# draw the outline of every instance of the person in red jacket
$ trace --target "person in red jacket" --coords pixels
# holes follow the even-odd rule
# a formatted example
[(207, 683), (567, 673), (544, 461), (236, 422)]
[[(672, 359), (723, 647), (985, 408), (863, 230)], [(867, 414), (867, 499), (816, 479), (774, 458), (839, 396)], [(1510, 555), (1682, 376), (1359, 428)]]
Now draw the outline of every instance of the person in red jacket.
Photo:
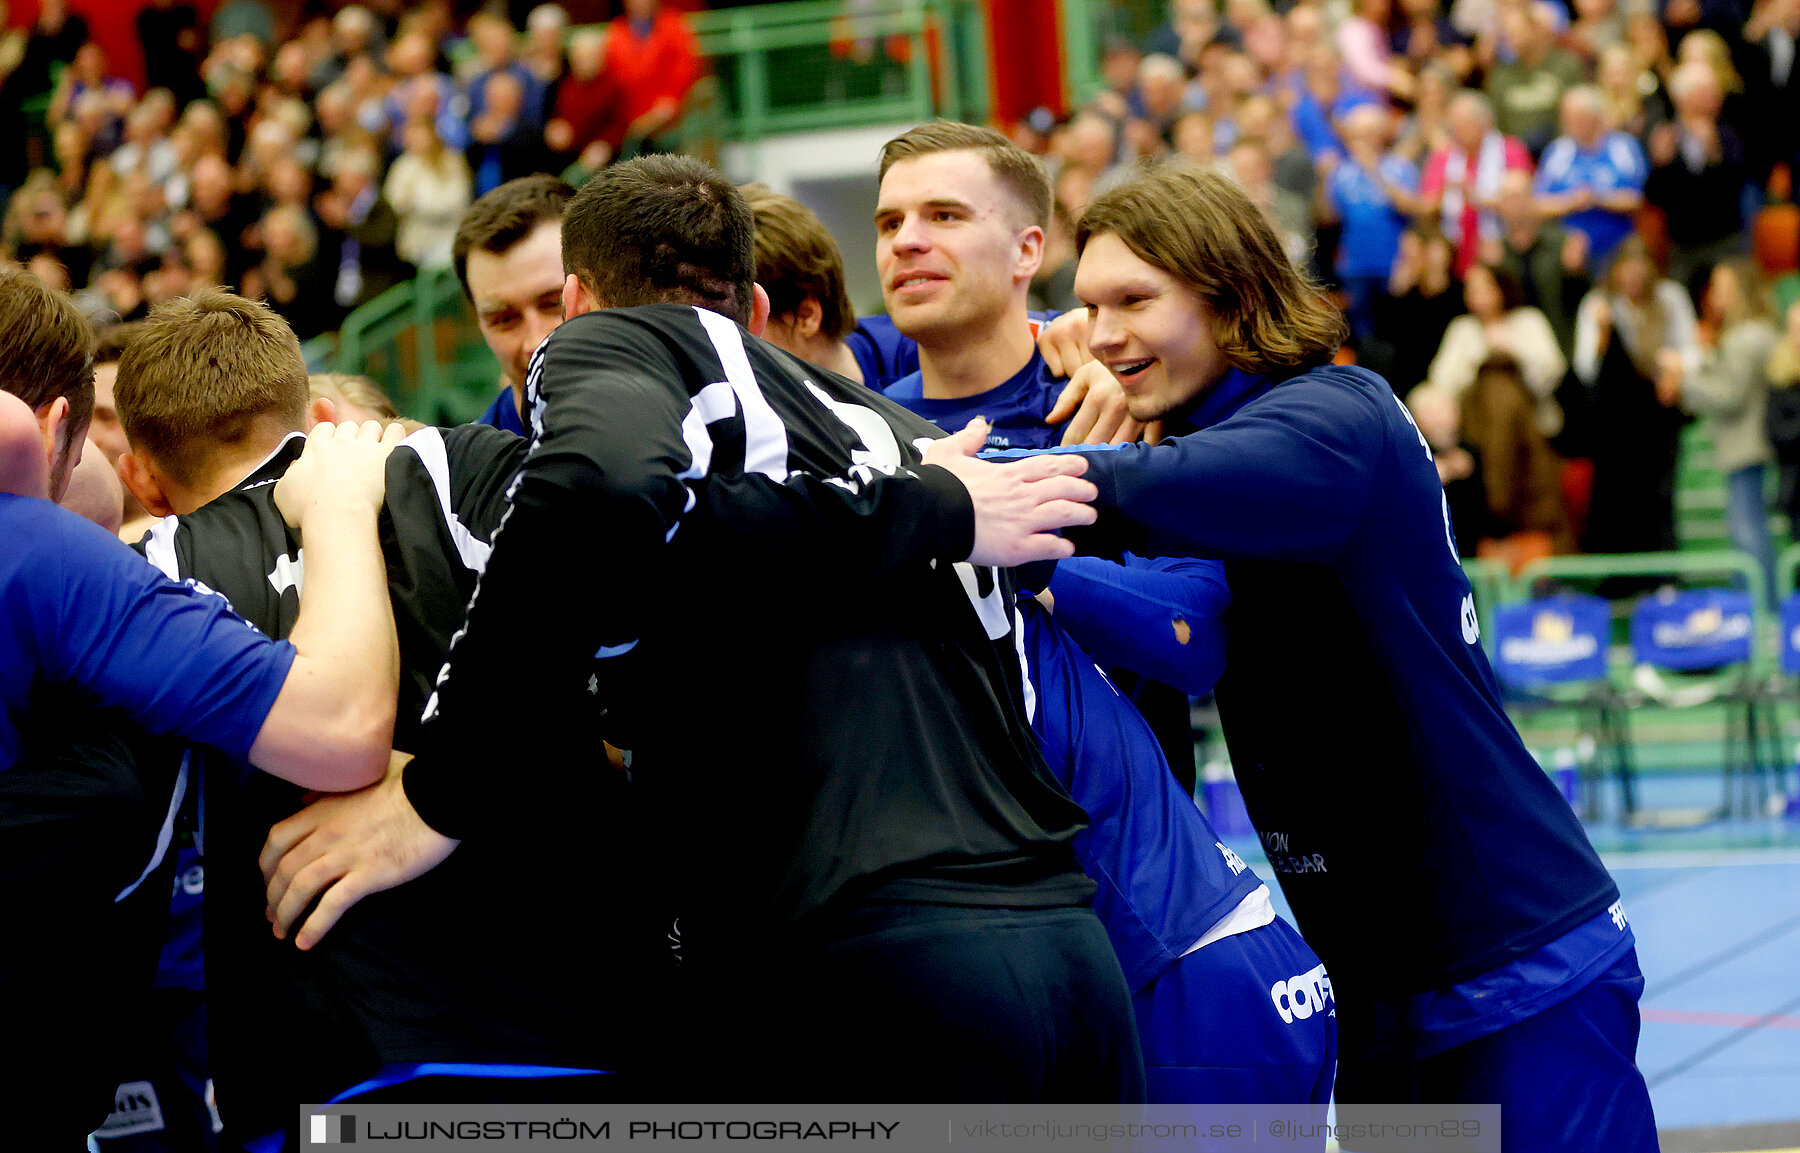
[(624, 0), (624, 12), (609, 24), (604, 71), (617, 78), (625, 93), (624, 109), (629, 125), (626, 134), (626, 150), (659, 151), (654, 142), (677, 127), (686, 95), (700, 75), (701, 62), (694, 36), (681, 13), (665, 9), (659, 0)]

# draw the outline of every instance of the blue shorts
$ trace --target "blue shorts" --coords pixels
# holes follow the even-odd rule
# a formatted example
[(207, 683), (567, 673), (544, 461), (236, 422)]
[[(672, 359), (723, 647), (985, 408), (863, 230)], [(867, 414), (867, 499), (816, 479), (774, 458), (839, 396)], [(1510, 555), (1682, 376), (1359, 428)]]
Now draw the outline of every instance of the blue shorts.
[(1331, 1096), (1336, 1062), (1336, 1008), (1321, 962), (1290, 924), (1279, 919), (1267, 925), (1215, 941), (1179, 959), (1133, 998), (1145, 1064), (1148, 1100), (1153, 1103), (1326, 1103)]
[(1633, 948), (1587, 986), (1558, 1004), (1496, 1032), (1418, 1061), (1347, 1067), (1340, 1081), (1340, 1099), (1359, 1102), (1500, 1103), (1504, 1153), (1652, 1153), (1659, 1148), (1647, 1085), (1634, 1060), (1641, 1025), (1638, 1002), (1645, 984)]

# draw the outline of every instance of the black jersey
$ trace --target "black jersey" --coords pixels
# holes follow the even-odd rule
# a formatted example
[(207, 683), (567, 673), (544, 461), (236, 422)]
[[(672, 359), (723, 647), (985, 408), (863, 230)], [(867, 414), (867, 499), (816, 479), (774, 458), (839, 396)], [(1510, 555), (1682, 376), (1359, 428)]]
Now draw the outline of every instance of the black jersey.
[[(633, 775), (660, 800), (661, 863), (686, 880), (684, 938), (695, 949), (714, 932), (733, 944), (799, 933), (856, 898), (1024, 908), (1084, 903), (1092, 892), (1069, 847), (1085, 817), (1045, 769), (1024, 715), (1022, 663), (1006, 577), (953, 560), (969, 552), (973, 522), (965, 492), (945, 471), (920, 465), (919, 444), (941, 432), (882, 396), (800, 361), (702, 308), (660, 305), (586, 313), (565, 323), (539, 348), (529, 380), (534, 439), (464, 632), (455, 640), (406, 790), (422, 818), (461, 838), (508, 828), (556, 801), (554, 790), (486, 788), (471, 766), (505, 747), (484, 719), (484, 702), (512, 682), (563, 764), (599, 765), (602, 731), (634, 751)], [(833, 517), (835, 532), (891, 542), (873, 572), (836, 558), (832, 542), (784, 553), (782, 524)], [(601, 728), (573, 732), (538, 704), (586, 694), (607, 711)], [(759, 500), (783, 515), (765, 523), (756, 513)]]
[[(566, 858), (587, 828), (563, 827), (548, 813), (536, 836), (471, 846), (419, 881), (366, 899), (316, 948), (305, 954), (273, 939), (261, 914), (265, 897), (256, 858), (270, 825), (301, 808), (304, 790), (267, 774), (213, 759), (205, 775), (204, 845), (208, 866), (207, 960), (221, 1110), (235, 1133), (247, 1134), (292, 1124), (297, 1102), (323, 1100), (394, 1061), (484, 1061), (581, 1065), (613, 1063), (615, 1033), (593, 1021), (583, 989), (604, 987), (620, 947), (594, 952), (568, 948), (567, 907), (578, 898)], [(419, 717), (489, 550), (488, 542), (527, 444), (512, 434), (481, 426), (415, 432), (390, 458), (380, 532), (402, 656), (396, 747), (414, 749)], [(155, 525), (140, 546), (159, 568), (225, 596), (239, 613), (271, 636), (286, 636), (297, 615), (305, 557), (272, 500), (274, 484), (298, 455), (304, 441), (296, 434), (229, 493), (191, 514)], [(507, 691), (487, 700), (482, 722), (517, 756), (529, 749)], [(605, 778), (596, 778), (590, 811), (617, 812)], [(502, 759), (486, 771), (506, 772)]]

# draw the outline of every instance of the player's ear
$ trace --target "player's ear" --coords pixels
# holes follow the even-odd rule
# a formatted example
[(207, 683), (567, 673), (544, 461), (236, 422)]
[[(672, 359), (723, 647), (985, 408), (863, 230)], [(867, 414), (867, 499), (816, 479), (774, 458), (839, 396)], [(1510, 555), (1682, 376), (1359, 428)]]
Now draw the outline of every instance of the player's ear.
[(565, 278), (563, 289), (563, 312), (565, 321), (588, 312), (595, 311), (601, 306), (593, 298), (576, 274), (570, 273)]
[(318, 423), (338, 423), (338, 416), (334, 404), (328, 397), (319, 397), (312, 400), (308, 405), (303, 424), (303, 430), (309, 432)]
[(122, 481), (146, 512), (158, 517), (165, 517), (173, 514), (174, 510), (164, 492), (162, 485), (146, 459), (134, 451), (127, 450), (119, 459), (119, 469)]
[(745, 327), (752, 335), (760, 337), (764, 334), (769, 318), (771, 307), (769, 296), (760, 284), (752, 284), (752, 306), (750, 318)]
[(1018, 233), (1019, 255), (1015, 270), (1015, 279), (1029, 280), (1036, 275), (1041, 266), (1044, 254), (1045, 236), (1044, 230), (1040, 226), (1032, 225)]
[(808, 296), (799, 302), (795, 310), (793, 325), (795, 334), (804, 340), (811, 340), (817, 337), (822, 327), (823, 312), (822, 307), (816, 298)]

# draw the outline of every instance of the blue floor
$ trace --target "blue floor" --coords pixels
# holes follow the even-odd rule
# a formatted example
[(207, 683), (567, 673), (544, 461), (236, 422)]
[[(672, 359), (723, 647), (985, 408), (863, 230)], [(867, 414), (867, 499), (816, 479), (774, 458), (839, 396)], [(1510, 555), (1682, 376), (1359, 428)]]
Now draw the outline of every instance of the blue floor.
[[(1765, 818), (1702, 821), (1682, 828), (1626, 828), (1613, 819), (1591, 825), (1589, 833), (1617, 882), (1639, 943), (1640, 962), (1646, 978), (1639, 1064), (1650, 1086), (1660, 1130), (1692, 1130), (1781, 1123), (1800, 1125), (1800, 818)], [(1715, 776), (1642, 781), (1640, 804), (1659, 811), (1697, 813), (1720, 800), (1720, 780)], [(1234, 833), (1224, 839), (1267, 880), (1273, 877), (1254, 837)], [(1769, 1149), (1770, 1141), (1733, 1142), (1727, 1134), (1718, 1149)], [(1276, 885), (1270, 885), (1283, 916), (1290, 915)], [(1616, 814), (1616, 798), (1608, 798), (1607, 813)]]

